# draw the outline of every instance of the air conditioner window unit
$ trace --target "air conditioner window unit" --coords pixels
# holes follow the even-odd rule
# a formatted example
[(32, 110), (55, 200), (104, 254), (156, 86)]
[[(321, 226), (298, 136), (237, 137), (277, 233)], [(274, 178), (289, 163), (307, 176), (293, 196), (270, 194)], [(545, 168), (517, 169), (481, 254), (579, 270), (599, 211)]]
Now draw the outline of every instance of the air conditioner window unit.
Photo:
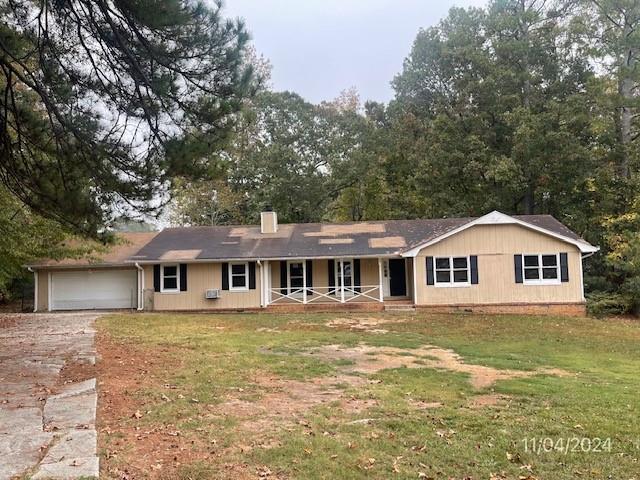
[(208, 299), (216, 299), (220, 298), (220, 289), (207, 289), (205, 293), (205, 298)]

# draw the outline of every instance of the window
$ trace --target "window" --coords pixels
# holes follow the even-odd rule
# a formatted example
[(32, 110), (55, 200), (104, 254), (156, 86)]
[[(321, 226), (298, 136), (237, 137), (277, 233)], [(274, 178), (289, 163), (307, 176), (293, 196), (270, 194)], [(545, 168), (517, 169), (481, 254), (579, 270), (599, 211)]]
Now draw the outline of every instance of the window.
[(162, 273), (161, 292), (179, 292), (179, 272), (178, 265), (162, 265)]
[(248, 263), (244, 262), (239, 263), (229, 263), (229, 282), (230, 290), (248, 290)]
[(434, 259), (435, 267), (435, 286), (465, 286), (470, 285), (469, 258), (467, 257), (437, 257)]
[(341, 263), (338, 259), (335, 264), (336, 270), (336, 287), (339, 291), (342, 285), (342, 281), (344, 281), (345, 294), (352, 294), (354, 285), (353, 284), (353, 260), (342, 260), (342, 272), (340, 266)]
[(288, 267), (288, 294), (303, 294), (304, 278), (304, 267), (302, 262), (289, 262)]
[(559, 263), (559, 258), (558, 254), (527, 254), (523, 256), (523, 282), (533, 284), (545, 284), (543, 283), (554, 284), (560, 282)]

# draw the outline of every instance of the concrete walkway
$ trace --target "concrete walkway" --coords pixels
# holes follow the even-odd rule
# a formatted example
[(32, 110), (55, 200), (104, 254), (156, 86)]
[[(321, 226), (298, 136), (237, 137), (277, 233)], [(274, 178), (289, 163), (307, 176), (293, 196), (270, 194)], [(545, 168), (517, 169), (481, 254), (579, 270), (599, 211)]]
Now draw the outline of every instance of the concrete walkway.
[(98, 478), (99, 469), (95, 423), (97, 399), (95, 378), (75, 383), (60, 384), (60, 372), (66, 362), (95, 364), (94, 322), (99, 313), (65, 313), (61, 314), (27, 314), (3, 315), (4, 320), (0, 325), (0, 480), (23, 475), (36, 479)]

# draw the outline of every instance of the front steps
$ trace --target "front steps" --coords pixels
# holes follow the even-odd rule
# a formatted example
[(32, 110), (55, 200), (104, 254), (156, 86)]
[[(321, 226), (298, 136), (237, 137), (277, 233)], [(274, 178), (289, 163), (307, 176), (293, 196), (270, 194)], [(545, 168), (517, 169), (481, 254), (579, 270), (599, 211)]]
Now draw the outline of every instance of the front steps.
[(405, 313), (412, 312), (416, 311), (415, 305), (408, 303), (399, 303), (397, 304), (391, 303), (384, 305), (384, 311), (387, 312)]

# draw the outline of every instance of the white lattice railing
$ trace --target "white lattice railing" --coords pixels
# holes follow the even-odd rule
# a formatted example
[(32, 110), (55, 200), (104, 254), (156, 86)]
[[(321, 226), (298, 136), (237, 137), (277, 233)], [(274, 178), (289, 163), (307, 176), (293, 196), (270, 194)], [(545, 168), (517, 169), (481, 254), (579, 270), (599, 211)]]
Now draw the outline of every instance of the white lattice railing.
[(361, 285), (363, 286), (347, 287), (341, 288), (340, 286), (334, 287), (306, 287), (306, 296), (305, 293), (305, 288), (290, 289), (284, 288), (274, 288), (270, 289), (270, 304), (281, 303), (288, 303), (292, 302), (305, 304), (318, 303), (324, 300), (329, 302), (346, 303), (359, 299), (367, 298), (371, 300), (381, 302), (380, 285)]

